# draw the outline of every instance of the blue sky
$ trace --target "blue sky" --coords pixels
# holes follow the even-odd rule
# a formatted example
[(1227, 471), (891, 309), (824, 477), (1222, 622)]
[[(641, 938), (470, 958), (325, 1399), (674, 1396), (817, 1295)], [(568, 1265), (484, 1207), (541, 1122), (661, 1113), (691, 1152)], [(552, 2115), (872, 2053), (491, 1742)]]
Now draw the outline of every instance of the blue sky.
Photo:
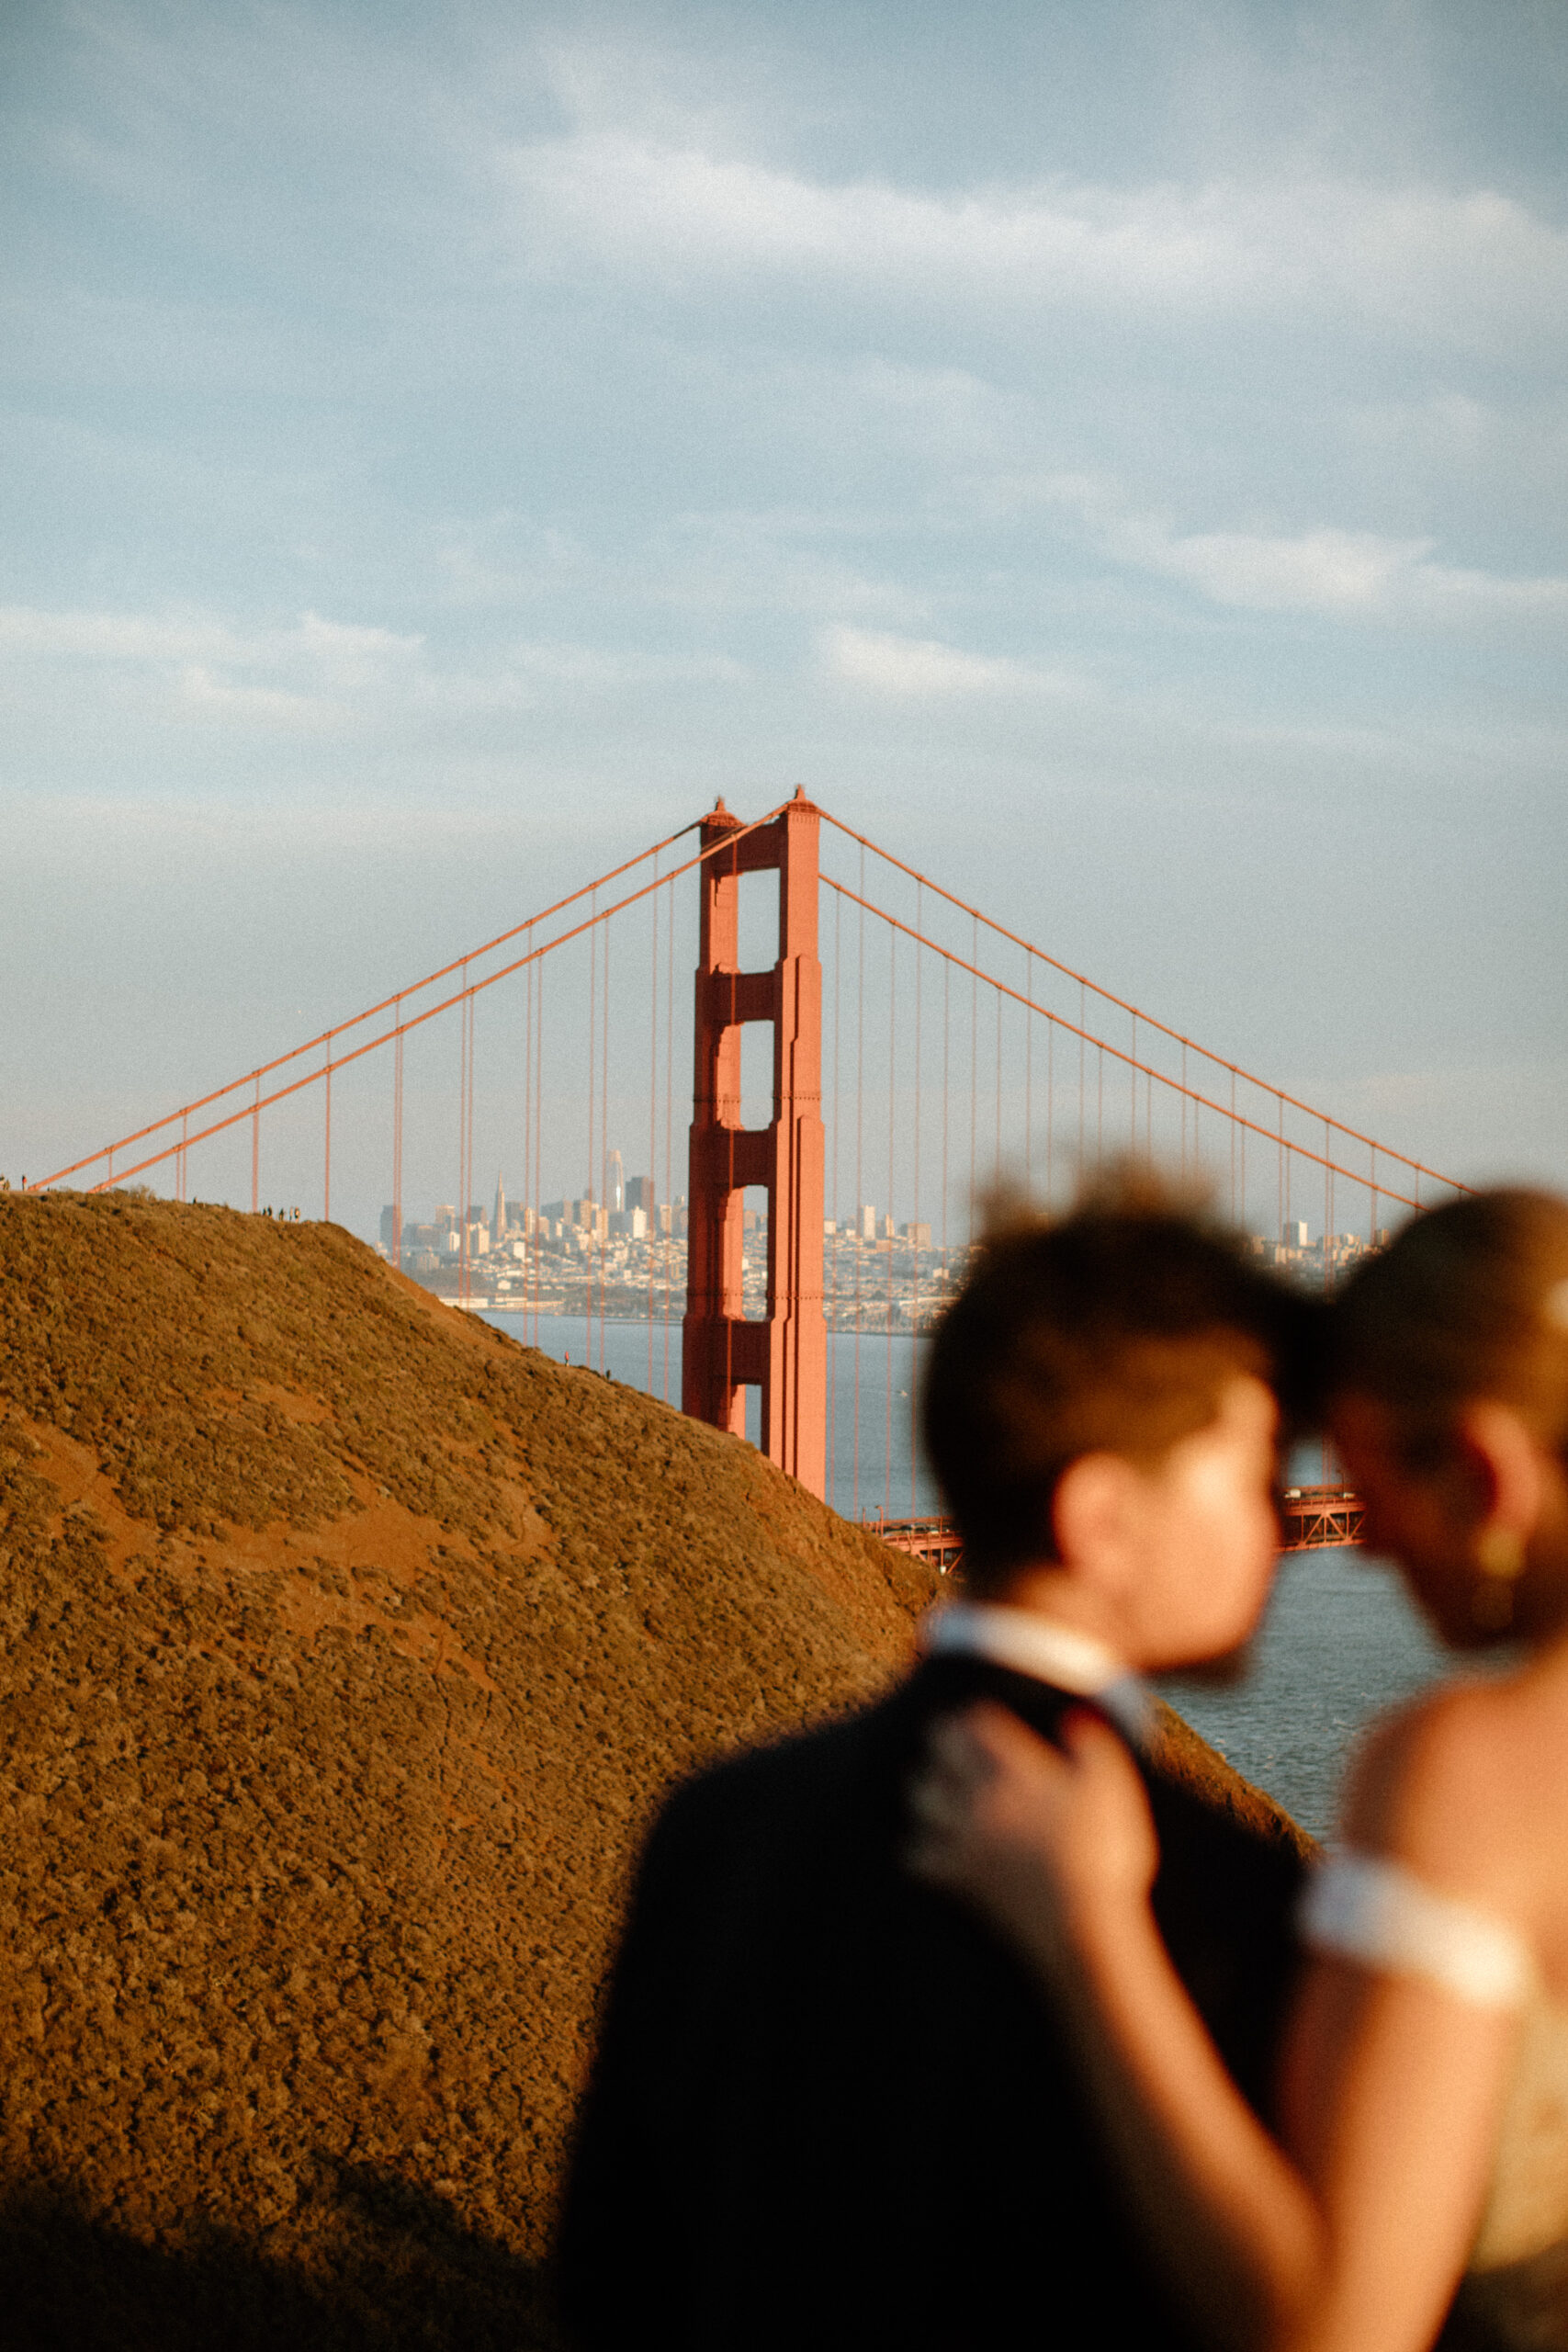
[(36, 1172), (342, 1017), (725, 796), (751, 815), (803, 782), (828, 807), (1163, 1018), (1455, 1174), (1568, 1177), (1564, 634), (1568, 634), (1568, 18), (1555, 0), (1458, 5), (890, 5), (544, 6), (19, 3), (0, 27), (2, 775), (0, 1170)]

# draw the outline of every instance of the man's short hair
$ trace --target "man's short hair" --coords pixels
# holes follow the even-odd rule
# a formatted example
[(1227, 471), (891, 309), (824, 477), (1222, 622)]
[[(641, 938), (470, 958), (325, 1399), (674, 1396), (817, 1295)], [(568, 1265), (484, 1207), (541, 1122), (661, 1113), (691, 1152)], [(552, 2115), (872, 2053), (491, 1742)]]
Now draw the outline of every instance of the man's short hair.
[(1224, 1387), (1239, 1374), (1252, 1374), (1283, 1389), (1288, 1408), (1303, 1374), (1315, 1321), (1309, 1303), (1254, 1258), (1243, 1238), (1147, 1171), (1120, 1170), (1086, 1189), (1070, 1213), (1053, 1220), (1001, 1200), (989, 1214), (974, 1270), (939, 1324), (927, 1368), (923, 1398), (926, 1449), (964, 1540), (964, 1577), (972, 1592), (997, 1591), (1022, 1566), (1056, 1556), (1052, 1509), (1058, 1479), (1077, 1458), (1104, 1450), (1152, 1467), (1179, 1441), (1214, 1420)]

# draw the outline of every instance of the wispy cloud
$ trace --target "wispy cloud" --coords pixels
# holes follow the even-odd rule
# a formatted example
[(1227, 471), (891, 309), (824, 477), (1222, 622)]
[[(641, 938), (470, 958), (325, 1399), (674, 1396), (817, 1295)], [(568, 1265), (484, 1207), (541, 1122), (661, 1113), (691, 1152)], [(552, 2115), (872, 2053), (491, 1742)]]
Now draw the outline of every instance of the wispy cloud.
[(1464, 342), (1505, 315), (1560, 338), (1568, 307), (1568, 235), (1513, 197), (1489, 189), (1392, 188), (1337, 181), (1098, 186), (1052, 179), (1020, 187), (978, 187), (947, 196), (869, 179), (834, 184), (698, 146), (660, 145), (613, 128), (586, 127), (568, 136), (511, 146), (497, 154), (497, 174), (513, 199), (518, 261), (535, 268), (587, 258), (693, 284), (716, 274), (795, 278), (890, 296), (1040, 312), (1066, 304), (1111, 305), (1149, 313), (1285, 312), (1307, 306)]
[[(840, 549), (897, 528), (903, 520), (839, 509), (716, 510), (664, 516), (639, 531), (631, 518), (617, 515), (591, 536), (536, 529), (511, 514), (446, 534), (434, 552), (444, 604), (454, 609), (558, 606), (563, 597), (604, 602), (626, 611), (642, 606), (702, 617), (703, 627), (754, 616), (821, 617), (831, 613), (906, 621), (925, 613), (924, 593), (848, 559)], [(665, 662), (688, 657), (660, 655), (649, 658)]]
[(404, 636), (379, 628), (333, 622), (309, 611), (289, 627), (246, 631), (209, 614), (150, 616), (88, 610), (50, 610), (15, 605), (0, 607), (0, 653), (152, 664), (217, 662), (244, 668), (307, 663), (337, 677), (362, 675), (368, 664), (415, 653), (424, 640), (417, 635)]
[(51, 610), (15, 605), (0, 607), (0, 679), (41, 667), (74, 675), (79, 694), (113, 693), (129, 680), (174, 725), (311, 735), (339, 732), (355, 716), (395, 693), (421, 663), (424, 639), (376, 627), (335, 622), (308, 612), (289, 626), (245, 629), (218, 616), (200, 613), (150, 615), (87, 610)]
[(1568, 577), (1509, 578), (1433, 560), (1433, 542), (1321, 526), (1288, 536), (1222, 531), (1180, 535), (1147, 526), (1110, 535), (1113, 548), (1151, 570), (1184, 581), (1214, 604), (1262, 611), (1301, 611), (1342, 616), (1461, 623), (1495, 616), (1568, 616)]
[(663, 653), (552, 639), (511, 641), (497, 648), (486, 664), (436, 660), (423, 636), (328, 620), (309, 612), (291, 626), (247, 630), (211, 615), (148, 616), (0, 606), (0, 677), (29, 663), (68, 668), (85, 683), (130, 674), (160, 688), (165, 713), (174, 720), (313, 732), (412, 710), (501, 711), (530, 707), (547, 698), (601, 697), (658, 684), (729, 684), (747, 677), (746, 666), (723, 653)]
[(1510, 576), (1440, 560), (1437, 541), (1321, 524), (1292, 531), (1180, 529), (1168, 514), (1139, 509), (1114, 481), (1064, 473), (984, 491), (995, 506), (1052, 510), (1071, 520), (1096, 552), (1136, 571), (1181, 582), (1213, 605), (1261, 612), (1299, 612), (1388, 622), (1461, 624), (1498, 616), (1568, 616), (1568, 576)]
[(832, 678), (892, 697), (952, 699), (956, 697), (1057, 695), (1078, 690), (1075, 682), (1011, 659), (983, 655), (939, 642), (841, 626), (825, 631), (821, 646), (824, 670)]
[(1392, 583), (1429, 553), (1429, 542), (1393, 540), (1372, 533), (1318, 527), (1290, 537), (1222, 531), (1178, 536), (1154, 526), (1128, 526), (1111, 539), (1136, 561), (1187, 582), (1215, 603), (1263, 610), (1366, 611), (1385, 603)]

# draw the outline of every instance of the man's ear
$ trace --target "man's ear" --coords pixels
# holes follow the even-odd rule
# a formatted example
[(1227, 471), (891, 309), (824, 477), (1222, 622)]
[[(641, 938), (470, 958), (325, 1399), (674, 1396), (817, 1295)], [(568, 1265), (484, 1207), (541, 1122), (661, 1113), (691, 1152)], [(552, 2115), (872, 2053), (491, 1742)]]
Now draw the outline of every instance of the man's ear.
[(1520, 1417), (1504, 1404), (1480, 1398), (1469, 1404), (1459, 1418), (1456, 1433), (1467, 1482), (1474, 1491), (1480, 1530), (1499, 1529), (1528, 1543), (1544, 1507), (1546, 1489), (1545, 1467), (1539, 1446)]
[(1134, 1548), (1137, 1476), (1133, 1464), (1116, 1453), (1101, 1451), (1080, 1455), (1061, 1474), (1055, 1490), (1052, 1516), (1057, 1557), (1067, 1571), (1108, 1599), (1121, 1599), (1137, 1568)]

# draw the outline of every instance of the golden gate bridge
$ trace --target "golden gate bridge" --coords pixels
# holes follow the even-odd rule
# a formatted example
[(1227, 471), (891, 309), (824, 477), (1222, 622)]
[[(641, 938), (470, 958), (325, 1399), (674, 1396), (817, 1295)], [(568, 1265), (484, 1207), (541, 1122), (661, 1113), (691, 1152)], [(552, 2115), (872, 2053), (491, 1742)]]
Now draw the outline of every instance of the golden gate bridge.
[[(1257, 1247), (1277, 1250), (1321, 1208), (1321, 1279), (1381, 1238), (1384, 1217), (1462, 1187), (1191, 1039), (998, 922), (807, 798), (804, 791), (750, 822), (716, 808), (538, 912), (297, 1046), (27, 1186), (108, 1190), (164, 1170), (187, 1198), (194, 1156), (205, 1194), (259, 1206), (272, 1153), (319, 1155), (322, 1218), (332, 1219), (335, 1107), (340, 1169), (347, 1115), (358, 1163), (369, 1149), (386, 1170), (386, 1255), (403, 1263), (405, 1155), (449, 1160), (458, 1200), (451, 1278), (458, 1305), (503, 1305), (536, 1342), (561, 1290), (556, 1253), (569, 1206), (586, 1362), (605, 1369), (605, 1322), (635, 1312), (648, 1327), (646, 1385), (689, 1413), (744, 1436), (750, 1412), (762, 1452), (818, 1495), (844, 1493), (862, 1517), (862, 1453), (881, 1455), (883, 1498), (871, 1522), (890, 1541), (948, 1566), (953, 1532), (918, 1503), (910, 1377), (908, 1510), (894, 1494), (894, 1338), (917, 1336), (961, 1272), (978, 1196), (1004, 1179), (1045, 1198), (1108, 1157), (1147, 1157), (1209, 1181), (1237, 1223), (1264, 1225)], [(479, 1279), (482, 1229), (474, 1217), (476, 1126), (515, 1167), (513, 1272), (504, 1301)], [(1359, 1504), (1327, 1480), (1288, 1490), (1282, 1505), (1287, 1549), (1357, 1541)], [(635, 1286), (615, 1259), (607, 1202), (622, 1147), (646, 1152), (645, 1242)], [(879, 1432), (862, 1420), (863, 1347), (886, 1345)], [(683, 1254), (673, 1211), (676, 1161), (685, 1171)], [(866, 1205), (874, 1183), (886, 1190), (885, 1216)], [(692, 1107), (682, 1151), (675, 1105)], [(424, 1056), (411, 1089), (408, 1055)]]

